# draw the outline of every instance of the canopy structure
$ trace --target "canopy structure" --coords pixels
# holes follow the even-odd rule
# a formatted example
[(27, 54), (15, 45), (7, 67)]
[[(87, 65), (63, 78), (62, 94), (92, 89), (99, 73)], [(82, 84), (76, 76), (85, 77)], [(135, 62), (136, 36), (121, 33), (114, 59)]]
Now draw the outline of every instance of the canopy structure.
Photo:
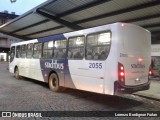
[(16, 37), (26, 40), (57, 34), (78, 30), (95, 26), (117, 22), (124, 22), (136, 24), (145, 28), (152, 32), (152, 43), (160, 42), (160, 0), (49, 0), (44, 3), (31, 10), (15, 19), (1, 26), (0, 27), (0, 32)]

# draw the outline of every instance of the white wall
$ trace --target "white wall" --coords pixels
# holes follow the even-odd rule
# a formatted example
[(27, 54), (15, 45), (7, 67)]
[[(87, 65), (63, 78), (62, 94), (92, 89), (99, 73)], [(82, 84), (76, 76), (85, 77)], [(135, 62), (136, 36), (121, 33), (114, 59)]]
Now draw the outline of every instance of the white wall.
[(151, 56), (160, 56), (160, 44), (154, 44), (156, 45), (151, 45)]
[(7, 55), (7, 53), (0, 53), (0, 62), (3, 57), (4, 61), (7, 61), (6, 57)]

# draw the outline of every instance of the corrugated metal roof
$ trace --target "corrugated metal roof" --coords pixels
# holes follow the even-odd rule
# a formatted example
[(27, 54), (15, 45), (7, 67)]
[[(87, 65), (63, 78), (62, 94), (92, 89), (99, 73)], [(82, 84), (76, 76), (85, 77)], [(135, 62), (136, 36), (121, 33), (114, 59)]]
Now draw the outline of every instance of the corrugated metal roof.
[(0, 26), (0, 31), (7, 34), (17, 37), (22, 38), (27, 40), (46, 36), (51, 35), (78, 30), (85, 28), (106, 24), (116, 22), (127, 22), (139, 25), (151, 31), (153, 37), (153, 41), (160, 40), (160, 34), (158, 37), (158, 33), (160, 33), (160, 0), (48, 0), (48, 1), (40, 5), (21, 16), (6, 24)]
[[(152, 25), (160, 23), (160, 17), (156, 17), (158, 18), (148, 19), (150, 20), (145, 20), (137, 22), (132, 22), (135, 24), (142, 26), (148, 25)], [(160, 26), (156, 26), (159, 27), (160, 27)]]
[[(43, 9), (45, 9), (49, 11), (54, 13), (55, 14), (59, 14), (71, 9), (81, 6), (93, 1), (97, 1), (95, 0), (54, 0), (56, 1), (52, 4), (49, 4), (44, 7)], [(61, 9), (62, 8), (64, 9)]]
[(18, 35), (23, 35), (30, 34), (36, 32), (40, 30), (44, 30), (52, 28), (59, 26), (61, 25), (52, 21), (49, 21), (38, 25), (34, 27), (32, 27), (22, 30), (18, 32), (15, 33)]
[(16, 21), (15, 21), (11, 24), (7, 25), (3, 27), (2, 27), (5, 31), (9, 32), (14, 31), (21, 28), (25, 27), (31, 24), (34, 24), (41, 21), (46, 20), (46, 18), (41, 16), (37, 14), (32, 13), (28, 15)]
[(55, 35), (60, 33), (71, 32), (72, 30), (68, 28), (64, 27), (65, 28), (60, 28), (56, 30), (52, 30), (45, 32), (44, 32), (40, 34), (29, 35), (30, 38), (38, 38), (51, 35)]

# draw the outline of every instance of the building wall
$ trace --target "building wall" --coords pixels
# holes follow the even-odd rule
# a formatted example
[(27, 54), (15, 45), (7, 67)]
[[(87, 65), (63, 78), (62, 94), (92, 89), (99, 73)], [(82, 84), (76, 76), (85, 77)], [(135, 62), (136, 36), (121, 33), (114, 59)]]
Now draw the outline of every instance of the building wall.
[(19, 16), (14, 14), (16, 13), (14, 12), (9, 13), (7, 10), (2, 11), (4, 12), (0, 12), (0, 25), (4, 24), (9, 21), (17, 17)]
[(0, 53), (0, 61), (7, 61), (7, 53)]
[[(8, 61), (10, 57), (9, 58), (10, 46), (12, 43), (15, 43), (23, 41), (24, 40), (20, 39), (7, 35), (6, 35), (2, 33), (0, 33), (0, 61)], [(0, 25), (2, 25), (11, 20), (17, 17), (19, 16), (14, 14), (16, 13), (12, 12), (13, 13), (7, 13), (9, 12), (5, 10), (4, 12), (0, 12)]]
[(0, 33), (0, 47), (6, 48), (10, 48), (10, 46), (11, 44), (23, 41), (23, 40), (17, 38), (7, 35)]

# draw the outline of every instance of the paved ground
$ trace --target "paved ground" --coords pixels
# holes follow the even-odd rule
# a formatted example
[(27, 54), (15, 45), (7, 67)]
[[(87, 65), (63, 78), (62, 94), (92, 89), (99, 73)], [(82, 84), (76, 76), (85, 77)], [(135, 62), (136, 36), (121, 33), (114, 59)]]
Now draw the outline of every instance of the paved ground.
[[(29, 79), (25, 78), (21, 80), (16, 80), (13, 74), (9, 73), (7, 69), (7, 64), (0, 64), (0, 111), (160, 111), (160, 102), (133, 95), (115, 96), (110, 96), (98, 94), (87, 92), (77, 90), (69, 89), (63, 92), (57, 93), (50, 91), (47, 84)], [(65, 117), (67, 118), (45, 118), (46, 120), (55, 119), (57, 120), (62, 119), (69, 119), (67, 120), (74, 119), (94, 119), (98, 120), (105, 119), (116, 119), (114, 120), (120, 119), (124, 120), (131, 119), (137, 119), (139, 118), (129, 118), (125, 117), (117, 118), (119, 117), (113, 118), (114, 117), (110, 118), (109, 117), (105, 118), (102, 117), (98, 118), (69, 118)], [(147, 118), (143, 117), (145, 118), (140, 118), (138, 119), (141, 120), (147, 120), (149, 119), (158, 120), (158, 118)], [(41, 119), (39, 118), (27, 118), (33, 120), (37, 119)], [(15, 120), (15, 118), (12, 118), (12, 120)], [(18, 120), (21, 119), (22, 118), (18, 118)], [(11, 118), (6, 119), (10, 120)], [(0, 120), (3, 119), (1, 117)]]
[(153, 99), (159, 101), (160, 101), (160, 79), (158, 78), (152, 78), (151, 80), (150, 89), (145, 91), (141, 91), (134, 94), (139, 95), (145, 97), (149, 99)]

